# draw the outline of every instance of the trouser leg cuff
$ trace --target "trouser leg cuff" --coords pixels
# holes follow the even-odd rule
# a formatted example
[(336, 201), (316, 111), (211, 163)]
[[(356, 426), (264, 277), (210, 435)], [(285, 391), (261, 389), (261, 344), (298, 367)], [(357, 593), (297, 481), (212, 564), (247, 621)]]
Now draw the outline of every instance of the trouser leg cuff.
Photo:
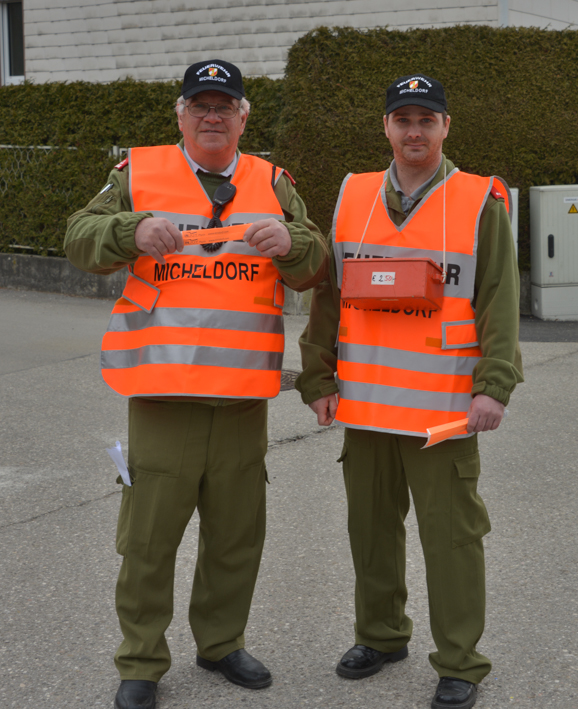
[(244, 649), (245, 645), (244, 641), (234, 641), (224, 644), (204, 649), (198, 647), (198, 654), (201, 658), (213, 662), (217, 662), (236, 650)]

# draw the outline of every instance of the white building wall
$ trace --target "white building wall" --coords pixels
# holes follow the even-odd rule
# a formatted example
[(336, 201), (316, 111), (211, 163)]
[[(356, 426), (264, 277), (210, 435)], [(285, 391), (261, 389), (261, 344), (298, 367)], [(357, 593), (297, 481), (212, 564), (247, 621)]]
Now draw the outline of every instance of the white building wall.
[(303, 0), (299, 2), (280, 0), (52, 0), (48, 10), (46, 0), (24, 0), (25, 51), (26, 77), (36, 82), (84, 80), (94, 82), (106, 82), (128, 76), (144, 80), (166, 80), (180, 78), (188, 64), (210, 58), (220, 58), (237, 63), (245, 75), (279, 77), (283, 75), (288, 49), (303, 34), (319, 26), (384, 27), (406, 29), (413, 27), (440, 27), (458, 24), (474, 24), (547, 27), (561, 30), (573, 23), (578, 27), (578, 0)]
[(509, 26), (536, 26), (553, 30), (573, 29), (578, 30), (578, 0), (509, 0)]
[(46, 0), (24, 0), (26, 77), (40, 83), (48, 81), (79, 80), (105, 82), (129, 76), (145, 80), (167, 80), (182, 77), (185, 68), (192, 63), (210, 58), (219, 58), (235, 62), (246, 76), (266, 75), (276, 78), (283, 75), (288, 49), (303, 34), (322, 25), (367, 28), (385, 26), (401, 29), (412, 27), (442, 27), (459, 23), (498, 25), (498, 0), (308, 0), (298, 2), (275, 0), (52, 0), (48, 10)]

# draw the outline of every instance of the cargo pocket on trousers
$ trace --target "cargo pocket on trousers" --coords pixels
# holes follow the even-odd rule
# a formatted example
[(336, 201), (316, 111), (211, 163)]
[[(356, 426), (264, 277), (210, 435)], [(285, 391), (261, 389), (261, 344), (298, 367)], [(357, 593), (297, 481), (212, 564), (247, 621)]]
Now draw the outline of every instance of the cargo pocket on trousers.
[(455, 459), (454, 464), (456, 470), (452, 480), (452, 509), (451, 513), (452, 539), (452, 547), (454, 548), (465, 545), (480, 539), (490, 531), (491, 527), (487, 511), (484, 503), (477, 491), (477, 485), (480, 472), (479, 452), (461, 458)]
[(122, 492), (122, 496), (117, 525), (116, 544), (116, 550), (119, 555), (125, 556), (127, 552), (130, 529), (131, 524), (134, 492), (134, 484), (130, 487), (123, 484)]
[(177, 402), (165, 402), (141, 398), (132, 398), (129, 402), (129, 437), (128, 460), (129, 468), (135, 472), (173, 477), (180, 477), (185, 448), (190, 430), (191, 407), (185, 403)]

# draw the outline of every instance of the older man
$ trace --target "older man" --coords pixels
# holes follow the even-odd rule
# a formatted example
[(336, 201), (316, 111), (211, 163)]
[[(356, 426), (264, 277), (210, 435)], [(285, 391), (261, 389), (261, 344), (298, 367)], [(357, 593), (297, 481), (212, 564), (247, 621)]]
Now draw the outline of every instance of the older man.
[[(519, 281), (511, 229), (504, 198), (508, 189), (500, 180), (461, 173), (441, 152), (450, 124), (444, 90), (438, 81), (419, 74), (399, 78), (387, 89), (385, 131), (395, 157), (388, 171), (346, 176), (334, 216), (333, 243), (334, 260), (331, 280), (315, 288), (309, 324), (301, 339), (304, 370), (297, 385), (323, 426), (335, 420), (346, 427), (342, 458), (349, 506), (349, 532), (356, 577), (356, 644), (338, 662), (337, 674), (354, 680), (376, 674), (386, 663), (405, 659), (413, 625), (405, 612), (405, 520), (411, 490), (426, 564), (431, 628), (437, 650), (429, 658), (440, 679), (431, 705), (435, 709), (472, 707), (476, 699), (476, 686), (491, 669), (490, 661), (475, 649), (484, 629), (485, 598), (483, 536), (490, 530), (488, 515), (476, 488), (480, 467), (476, 433), (498, 428), (515, 383), (522, 381), (518, 334)], [(444, 286), (438, 308), (380, 303), (360, 306), (339, 299), (345, 259), (357, 255), (361, 258), (429, 258), (442, 266)], [(423, 450), (427, 428), (468, 417), (467, 433)], [(392, 282), (396, 266), (372, 261), (378, 282)], [(388, 298), (387, 286), (383, 286), (379, 297)]]
[[(239, 69), (226, 61), (214, 60), (194, 64), (187, 69), (177, 107), (178, 123), (184, 137), (179, 145), (131, 149), (128, 159), (116, 166), (100, 194), (70, 218), (65, 244), (66, 255), (79, 269), (107, 275), (128, 265), (130, 273), (123, 297), (117, 301), (103, 342), (102, 369), (104, 379), (115, 391), (129, 398), (129, 469), (132, 485), (124, 485), (117, 534), (117, 550), (123, 557), (115, 601), (124, 639), (114, 658), (122, 680), (114, 702), (117, 709), (154, 708), (157, 682), (171, 666), (165, 631), (172, 619), (175, 557), (185, 528), (196, 508), (200, 516), (199, 548), (189, 615), (201, 667), (222, 672), (228, 680), (248, 688), (264, 688), (272, 682), (269, 670), (244, 650), (244, 633), (265, 537), (265, 470), (267, 399), (279, 393), (283, 347), (283, 283), (298, 291), (308, 289), (324, 277), (328, 248), (285, 171), (257, 157), (241, 154), (236, 148), (250, 112)], [(181, 231), (250, 223), (239, 240), (186, 246)]]

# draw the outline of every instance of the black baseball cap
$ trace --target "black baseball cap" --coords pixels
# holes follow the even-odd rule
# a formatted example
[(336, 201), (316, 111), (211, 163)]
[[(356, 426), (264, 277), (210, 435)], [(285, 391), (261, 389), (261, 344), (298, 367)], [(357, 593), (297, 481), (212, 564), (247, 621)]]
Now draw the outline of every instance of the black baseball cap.
[(198, 62), (189, 66), (185, 73), (181, 93), (184, 99), (188, 98), (203, 91), (212, 90), (217, 90), (241, 100), (245, 95), (241, 72), (234, 64), (221, 60), (209, 60), (204, 62)]
[(440, 113), (447, 110), (447, 102), (443, 86), (439, 81), (421, 74), (414, 74), (401, 77), (395, 81), (387, 88), (386, 97), (386, 115), (397, 109), (407, 105), (418, 105)]

